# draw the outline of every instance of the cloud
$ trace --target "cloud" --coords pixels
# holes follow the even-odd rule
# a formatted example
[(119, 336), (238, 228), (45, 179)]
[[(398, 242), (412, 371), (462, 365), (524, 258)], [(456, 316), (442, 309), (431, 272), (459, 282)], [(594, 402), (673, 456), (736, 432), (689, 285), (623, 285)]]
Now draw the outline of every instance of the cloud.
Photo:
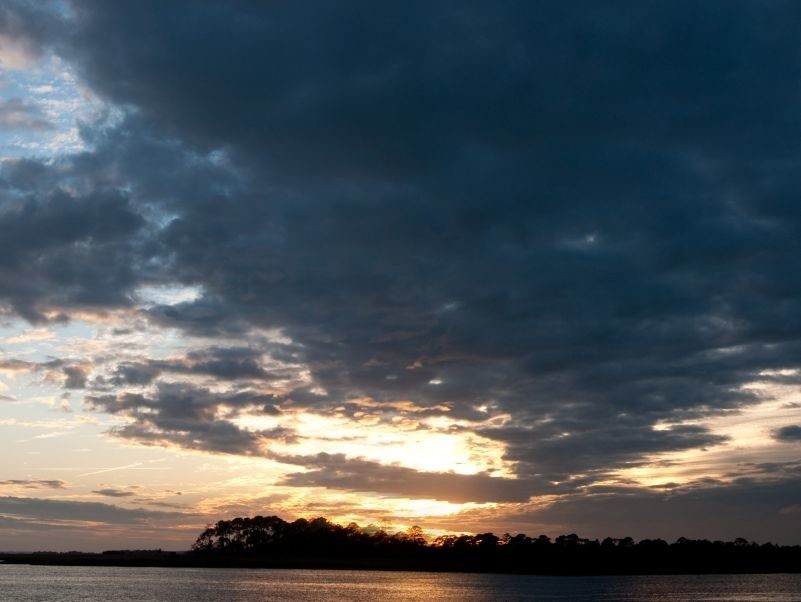
[(314, 456), (286, 457), (276, 456), (276, 461), (303, 465), (308, 470), (287, 474), (279, 483), (283, 485), (305, 487), (320, 487), (357, 492), (372, 492), (403, 497), (434, 499), (456, 503), (477, 502), (496, 502), (503, 503), (528, 501), (533, 491), (546, 489), (546, 484), (542, 480), (501, 478), (482, 474), (467, 475), (463, 474), (426, 472), (398, 466), (391, 466), (359, 459), (350, 459), (341, 454), (330, 454), (322, 453)]
[(5, 33), (0, 33), (0, 65), (7, 69), (21, 70), (32, 65), (35, 62), (36, 54), (30, 43), (26, 40), (17, 39)]
[(612, 467), (626, 465), (636, 465), (638, 457), (660, 452), (702, 448), (721, 444), (727, 441), (728, 437), (711, 433), (707, 428), (700, 426), (679, 426), (662, 430), (649, 429), (639, 420), (620, 417), (615, 425), (604, 423), (599, 427), (579, 409), (574, 414), (557, 416), (545, 426), (532, 429), (505, 427), (494, 429), (479, 429), (478, 432), (484, 436), (505, 442), (507, 449), (506, 458), (519, 463), (518, 471), (529, 474), (540, 474), (557, 481), (564, 480), (565, 476), (593, 472), (604, 474)]
[[(365, 396), (388, 405), (402, 400), (482, 427), (481, 433), (503, 443), (520, 479), (501, 498), (517, 499), (521, 484), (541, 493), (549, 482), (603, 476), (652, 454), (726, 444), (702, 421), (758, 402), (762, 397), (746, 387), (770, 371), (797, 369), (801, 355), (801, 285), (795, 276), (800, 247), (797, 93), (799, 7), (781, 2), (756, 12), (750, 2), (731, 2), (723, 16), (718, 6), (684, 1), (623, 7), (512, 2), (499, 7), (473, 2), (436, 6), (417, 1), (389, 6), (372, 2), (250, 5), (210, 2), (179, 3), (76, 1), (74, 15), (40, 25), (19, 16), (20, 29), (32, 40), (47, 40), (93, 91), (118, 108), (118, 117), (82, 127), (90, 151), (50, 161), (6, 163), (0, 183), (0, 302), (32, 322), (69, 318), (74, 311), (139, 310), (152, 324), (214, 339), (211, 349), (173, 360), (146, 358), (118, 361), (110, 381), (120, 392), (89, 395), (90, 406), (131, 420), (116, 433), (139, 442), (254, 455), (292, 432), (247, 432), (220, 415), (220, 407), (290, 403), (318, 413)], [(309, 376), (280, 399), (253, 392), (245, 383), (272, 379), (267, 358), (289, 361)], [(203, 292), (195, 299), (137, 309), (135, 292), (148, 285), (186, 286)], [(328, 476), (310, 460), (311, 472), (291, 478), (349, 489), (360, 485), (362, 464)], [(229, 350), (226, 341), (277, 329), (288, 343)], [(231, 385), (223, 392), (164, 381), (177, 375), (213, 377)], [(415, 476), (390, 469), (376, 487), (398, 489), (407, 477), (421, 495), (431, 493)], [(468, 480), (452, 476), (452, 497), (470, 498)]]
[(62, 369), (65, 377), (64, 388), (69, 389), (82, 389), (86, 387), (87, 375), (87, 369), (79, 366), (67, 366)]
[(0, 372), (13, 374), (17, 373), (34, 371), (37, 366), (35, 363), (16, 359), (4, 359), (0, 361)]
[(795, 425), (788, 425), (778, 429), (773, 433), (773, 437), (777, 440), (783, 442), (796, 442), (801, 441), (801, 426)]
[(114, 375), (109, 382), (115, 385), (148, 385), (163, 373), (206, 376), (225, 381), (248, 380), (273, 380), (287, 375), (278, 375), (267, 370), (262, 365), (262, 357), (266, 351), (245, 347), (214, 347), (201, 350), (190, 351), (185, 358), (166, 360), (150, 360), (122, 363), (116, 367)]
[(56, 36), (59, 30), (56, 3), (49, 1), (34, 4), (17, 0), (9, 0), (0, 9), (0, 67), (10, 70), (23, 70), (33, 66), (47, 44)]
[(274, 414), (276, 410), (272, 407), (273, 396), (248, 390), (232, 390), (225, 392), (213, 392), (207, 389), (180, 383), (158, 383), (152, 396), (136, 393), (125, 393), (118, 395), (92, 395), (85, 397), (89, 408), (129, 418), (129, 423), (112, 431), (117, 436), (152, 445), (172, 445), (218, 453), (250, 455), (264, 455), (266, 443), (272, 440), (285, 441), (294, 439), (295, 432), (281, 427), (266, 430), (252, 431), (241, 428), (231, 421), (239, 409), (260, 409), (268, 414)]
[(13, 98), (0, 101), (0, 127), (12, 129), (49, 130), (54, 128), (53, 124), (45, 119), (38, 107), (19, 98)]
[(37, 479), (33, 480), (29, 479), (11, 479), (0, 481), (0, 488), (5, 486), (10, 487), (37, 488), (62, 489), (66, 488), (66, 482), (59, 480), (53, 480)]
[(156, 511), (141, 509), (130, 509), (102, 503), (16, 497), (0, 496), (0, 514), (7, 518), (13, 518), (19, 520), (83, 521), (130, 525), (142, 523), (152, 519), (175, 518), (180, 517), (181, 513)]
[(158, 376), (162, 373), (162, 368), (158, 365), (162, 362), (143, 362), (139, 363), (124, 363), (117, 366), (115, 372), (114, 376), (111, 382), (117, 385), (146, 385), (151, 383)]
[(50, 359), (45, 361), (37, 362), (9, 358), (0, 361), (0, 373), (8, 373), (12, 374), (23, 373), (43, 373), (46, 381), (61, 383), (65, 389), (81, 389), (86, 387), (90, 367), (80, 365), (68, 364), (65, 360), (57, 359)]
[[(6, 162), (0, 180), (0, 230), (6, 249), (0, 262), (0, 297), (22, 316), (35, 323), (43, 321), (48, 310), (64, 317), (63, 312), (69, 309), (123, 307), (131, 304), (127, 294), (137, 282), (133, 269), (128, 263), (131, 258), (132, 243), (127, 237), (133, 235), (144, 226), (144, 221), (125, 196), (114, 190), (94, 190), (85, 196), (75, 196), (58, 188), (32, 195), (20, 190), (17, 186), (25, 186), (29, 167), (26, 163)], [(46, 172), (53, 168), (40, 167)]]
[(103, 496), (120, 498), (125, 497), (130, 497), (135, 495), (135, 492), (109, 488), (106, 488), (98, 490), (94, 490), (91, 492)]
[[(5, 496), (0, 498), (0, 532), (2, 536), (4, 551), (67, 550), (98, 551), (109, 549), (152, 549), (160, 547), (165, 549), (186, 550), (197, 532), (201, 530), (205, 518), (190, 512), (151, 510), (140, 508), (125, 508), (110, 504), (78, 501)], [(196, 521), (198, 527), (191, 527)]]
[(2, 341), (7, 344), (15, 344), (26, 343), (49, 340), (54, 339), (56, 335), (52, 330), (45, 328), (28, 330), (19, 334), (4, 337)]
[[(523, 522), (530, 521), (554, 535), (566, 532), (576, 532), (586, 537), (631, 536), (637, 539), (660, 537), (672, 541), (681, 536), (726, 540), (742, 537), (751, 541), (793, 544), (801, 538), (801, 531), (795, 522), (787, 520), (788, 509), (792, 509), (797, 502), (800, 484), (797, 478), (779, 481), (764, 482), (741, 480), (733, 483), (695, 488), (670, 494), (637, 489), (622, 489), (590, 496), (565, 498), (543, 508), (523, 513), (502, 513), (493, 519), (508, 529), (512, 523), (526, 530)], [(669, 517), (670, 521), (654, 520), (654, 516)]]

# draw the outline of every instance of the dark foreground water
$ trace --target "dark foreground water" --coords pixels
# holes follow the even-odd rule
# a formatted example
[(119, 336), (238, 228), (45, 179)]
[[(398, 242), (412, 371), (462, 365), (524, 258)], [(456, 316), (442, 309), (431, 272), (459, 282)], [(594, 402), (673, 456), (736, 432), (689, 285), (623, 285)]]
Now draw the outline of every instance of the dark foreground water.
[(28, 566), (22, 565), (0, 565), (0, 600), (19, 602), (104, 602), (125, 601), (148, 602), (259, 602), (271, 600), (302, 601), (319, 601), (323, 600), (431, 602), (435, 600), (512, 602), (518, 600), (566, 601), (616, 600), (697, 601), (801, 601), (801, 575), (728, 575), (584, 577), (554, 577), (480, 574), (298, 570), (192, 569)]

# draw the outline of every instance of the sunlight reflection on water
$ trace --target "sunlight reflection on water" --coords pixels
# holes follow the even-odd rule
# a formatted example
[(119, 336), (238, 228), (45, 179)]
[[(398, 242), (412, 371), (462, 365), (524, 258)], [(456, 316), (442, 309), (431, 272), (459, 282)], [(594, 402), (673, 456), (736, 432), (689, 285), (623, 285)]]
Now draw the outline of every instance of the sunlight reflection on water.
[(527, 600), (546, 601), (567, 600), (580, 602), (593, 600), (654, 601), (801, 601), (801, 575), (713, 575), (669, 576), (559, 577), (451, 573), (424, 573), (369, 571), (192, 569), (93, 567), (45, 567), (0, 565), (0, 601), (19, 602), (93, 602), (97, 601), (166, 602), (192, 601), (203, 602), (325, 601), (329, 600), (370, 601), (506, 601)]

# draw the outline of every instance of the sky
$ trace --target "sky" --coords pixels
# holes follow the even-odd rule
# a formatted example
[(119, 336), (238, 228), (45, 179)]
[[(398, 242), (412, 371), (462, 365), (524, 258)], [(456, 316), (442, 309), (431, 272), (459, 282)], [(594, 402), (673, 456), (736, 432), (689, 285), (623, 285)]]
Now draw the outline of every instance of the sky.
[(623, 2), (321, 1), (294, 2), (102, 0), (4, 0), (0, 6), (0, 550), (187, 549), (207, 524), (237, 516), (317, 517), (396, 530), (419, 524), (429, 533), (482, 532), (676, 539), (683, 537), (801, 543), (801, 6), (797, 2), (652, 0)]

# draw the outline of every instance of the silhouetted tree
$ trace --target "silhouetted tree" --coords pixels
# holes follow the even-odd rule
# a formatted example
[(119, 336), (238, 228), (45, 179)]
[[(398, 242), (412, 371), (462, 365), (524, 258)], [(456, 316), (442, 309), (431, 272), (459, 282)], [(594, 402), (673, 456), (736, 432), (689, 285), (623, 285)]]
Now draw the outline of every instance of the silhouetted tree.
[(535, 573), (729, 572), (766, 571), (801, 572), (801, 547), (750, 543), (742, 537), (731, 542), (696, 540), (681, 537), (672, 545), (661, 539), (645, 539), (637, 543), (632, 537), (596, 539), (584, 539), (573, 533), (558, 536), (553, 542), (545, 534), (533, 539), (523, 534), (497, 536), (490, 532), (476, 534), (440, 535), (428, 543), (422, 528), (418, 526), (391, 535), (374, 525), (364, 529), (354, 522), (342, 527), (320, 516), (311, 520), (299, 519), (289, 523), (276, 516), (258, 516), (220, 521), (203, 529), (192, 547), (194, 553), (208, 559), (263, 558), (287, 562), (293, 559), (333, 559), (339, 564), (359, 559), (363, 562), (388, 562), (408, 568), (439, 568), (453, 570), (509, 571)]

